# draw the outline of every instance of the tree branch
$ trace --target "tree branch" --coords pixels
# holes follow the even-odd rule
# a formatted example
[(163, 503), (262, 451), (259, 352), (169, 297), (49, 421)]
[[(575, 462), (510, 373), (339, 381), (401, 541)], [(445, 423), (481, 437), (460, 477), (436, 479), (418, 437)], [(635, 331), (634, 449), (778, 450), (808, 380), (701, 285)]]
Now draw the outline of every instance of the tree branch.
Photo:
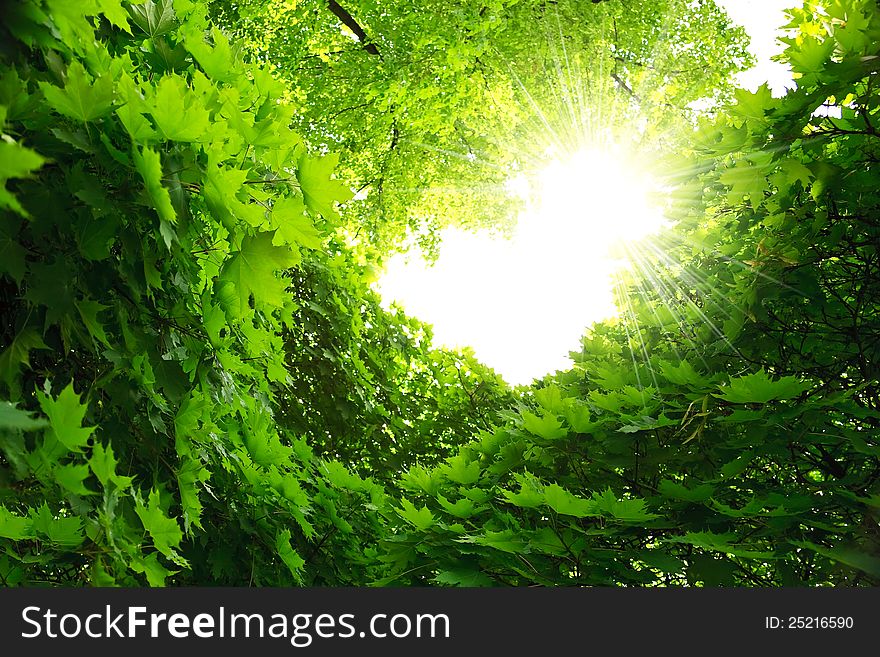
[(351, 14), (346, 10), (335, 0), (328, 0), (328, 9), (339, 18), (341, 22), (345, 25), (355, 34), (365, 51), (372, 55), (381, 57), (380, 52), (375, 44), (371, 42), (364, 30)]
[(638, 102), (641, 102), (641, 98), (630, 88), (622, 78), (615, 73), (611, 73), (611, 76), (621, 89)]

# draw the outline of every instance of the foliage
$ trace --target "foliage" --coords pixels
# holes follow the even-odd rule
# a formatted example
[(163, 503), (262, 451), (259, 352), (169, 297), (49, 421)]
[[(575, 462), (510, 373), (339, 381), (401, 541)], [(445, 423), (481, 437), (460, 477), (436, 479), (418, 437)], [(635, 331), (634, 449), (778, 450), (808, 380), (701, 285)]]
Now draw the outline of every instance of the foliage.
[(873, 2), (834, 2), (793, 12), (786, 56), (797, 78), (797, 89), (774, 99), (767, 88), (735, 91), (735, 102), (715, 121), (705, 121), (682, 159), (668, 163), (671, 184), (677, 184), (676, 229), (630, 254), (635, 265), (620, 322), (594, 326), (584, 339), (573, 369), (538, 383), (505, 421), (433, 470), (413, 469), (403, 478), (411, 493), (398, 509), (397, 531), (385, 539), (385, 559), (397, 573), (384, 582), (468, 585), (530, 584), (631, 585), (844, 585), (880, 583), (878, 515), (880, 413), (878, 243), (877, 142), (880, 13)]
[(277, 427), (273, 417), (280, 393), (291, 388), (282, 333), (299, 327), (298, 302), (289, 292), (292, 270), (324, 245), (338, 218), (333, 204), (351, 196), (343, 184), (331, 178), (333, 159), (309, 154), (289, 126), (292, 108), (280, 100), (284, 90), (264, 69), (242, 66), (222, 32), (211, 31), (193, 2), (28, 3), (18, 7), (7, 27), (18, 43), (3, 65), (1, 99), (4, 123), (2, 391), (7, 398), (0, 421), (1, 537), (0, 576), (6, 584), (148, 584), (211, 582), (223, 584), (359, 583), (372, 571), (369, 555), (379, 524), (372, 510), (383, 498), (382, 487), (316, 455), (301, 435)]
[(396, 310), (388, 313), (380, 307), (378, 296), (367, 289), (363, 280), (370, 269), (357, 267), (355, 256), (341, 248), (331, 257), (315, 256), (292, 273), (291, 294), (298, 304), (291, 327), (283, 333), (287, 356), (289, 383), (279, 398), (278, 423), (301, 435), (308, 435), (311, 446), (320, 454), (336, 458), (382, 483), (393, 485), (400, 472), (415, 464), (434, 464), (498, 419), (497, 410), (508, 405), (512, 394), (500, 378), (469, 354), (432, 349), (430, 328)]
[[(724, 98), (727, 76), (742, 65), (742, 38), (710, 2), (490, 3), (345, 3), (212, 3), (212, 13), (228, 23), (241, 18), (246, 54), (191, 0), (30, 1), (10, 10), (0, 73), (0, 301), (0, 577), (6, 585), (364, 585), (847, 585), (879, 583), (880, 273), (877, 176), (880, 10), (871, 0), (829, 0), (792, 11), (787, 52), (798, 85), (784, 97), (736, 89), (728, 103), (690, 132), (682, 107), (702, 96)], [(495, 185), (519, 165), (540, 119), (561, 126), (560, 116), (524, 112), (520, 88), (540, 106), (562, 88), (551, 43), (564, 44), (567, 60), (638, 141), (670, 130), (677, 149), (667, 162), (675, 227), (656, 240), (632, 247), (629, 283), (620, 289), (621, 318), (589, 328), (571, 368), (514, 393), (473, 355), (432, 349), (430, 327), (382, 306), (369, 286), (383, 255), (432, 223), (492, 222), (507, 201), (493, 191), (477, 219), (480, 192), (436, 203), (441, 186)], [(348, 182), (371, 189), (355, 203)]]
[(732, 73), (748, 65), (744, 34), (711, 2), (677, 0), (593, 3), (535, 0), (446, 1), (308, 0), (293, 3), (282, 0), (213, 1), (210, 6), (221, 22), (238, 35), (252, 58), (268, 64), (287, 83), (298, 110), (293, 122), (312, 145), (342, 153), (340, 173), (360, 192), (345, 214), (350, 234), (382, 254), (415, 240), (432, 255), (441, 229), (448, 226), (486, 227), (503, 232), (510, 227), (517, 204), (506, 192), (505, 182), (517, 172), (539, 169), (547, 148), (568, 149), (596, 130), (595, 108), (607, 107), (626, 141), (640, 141), (647, 121), (653, 135), (671, 135), (689, 112), (687, 104), (705, 96), (724, 95)]

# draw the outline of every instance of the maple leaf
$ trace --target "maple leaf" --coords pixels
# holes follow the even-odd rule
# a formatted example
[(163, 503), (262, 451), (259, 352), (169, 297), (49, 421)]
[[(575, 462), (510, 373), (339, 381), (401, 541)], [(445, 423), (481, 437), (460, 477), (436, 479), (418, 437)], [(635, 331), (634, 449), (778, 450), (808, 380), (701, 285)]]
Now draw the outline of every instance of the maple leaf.
[[(33, 172), (42, 167), (47, 160), (34, 151), (24, 147), (19, 144), (0, 141), (0, 208), (6, 208), (14, 211), (23, 216), (28, 217), (28, 213), (20, 204), (13, 194), (6, 189), (6, 182), (11, 178), (21, 178), (30, 177)], [(10, 269), (15, 272), (21, 272), (23, 265), (11, 264)], [(12, 256), (16, 262), (23, 260), (23, 254)], [(3, 247), (0, 253), (8, 252), (11, 247), (7, 245)], [(7, 237), (3, 242), (9, 242)]]
[(99, 313), (108, 307), (93, 300), (83, 300), (83, 301), (74, 302), (90, 334), (104, 345), (109, 347), (110, 344), (103, 326), (97, 317)]
[(174, 235), (170, 225), (176, 222), (177, 218), (168, 192), (162, 184), (162, 169), (159, 153), (145, 146), (140, 152), (135, 146), (133, 153), (135, 165), (142, 177), (149, 197), (160, 218), (160, 231), (167, 248), (170, 249)]
[(111, 111), (114, 99), (113, 82), (109, 76), (100, 76), (92, 82), (88, 78), (85, 69), (79, 61), (75, 60), (68, 67), (64, 87), (60, 88), (45, 82), (40, 82), (39, 85), (51, 107), (61, 114), (85, 122), (93, 121), (107, 114)]
[(593, 515), (597, 515), (597, 504), (593, 501), (580, 498), (567, 491), (555, 483), (545, 487), (544, 496), (546, 503), (557, 513), (581, 518)]
[(30, 513), (31, 527), (33, 531), (43, 534), (52, 542), (62, 546), (72, 548), (81, 544), (84, 539), (82, 532), (82, 520), (76, 516), (55, 518), (45, 502), (36, 510), (32, 509)]
[(430, 510), (425, 506), (418, 510), (407, 498), (401, 498), (401, 508), (397, 510), (398, 514), (405, 520), (417, 528), (422, 530), (426, 530), (434, 524), (435, 520), (433, 515)]
[(548, 440), (555, 440), (566, 436), (568, 432), (564, 429), (562, 424), (553, 415), (538, 416), (528, 411), (523, 411), (521, 415), (523, 420), (523, 426), (526, 430), (535, 435)]
[(290, 543), (291, 533), (289, 529), (285, 529), (277, 534), (275, 545), (277, 553), (297, 581), (302, 582), (302, 572), (305, 562), (295, 550), (291, 547)]
[(185, 566), (185, 562), (177, 553), (175, 548), (179, 547), (183, 534), (176, 520), (172, 518), (167, 517), (160, 507), (160, 499), (158, 490), (154, 488), (150, 493), (146, 505), (139, 494), (135, 494), (136, 512), (145, 529), (150, 535), (157, 550), (173, 561)]
[(800, 380), (793, 376), (785, 376), (773, 381), (763, 368), (756, 373), (730, 379), (729, 385), (720, 387), (721, 393), (714, 396), (733, 403), (764, 403), (774, 400), (790, 399), (799, 395), (810, 388), (812, 384)]
[(220, 294), (227, 303), (231, 304), (230, 311), (238, 317), (244, 316), (249, 307), (249, 298), (253, 295), (256, 306), (266, 305), (274, 307), (283, 307), (285, 299), (286, 282), (276, 276), (276, 271), (294, 266), (300, 261), (299, 252), (288, 247), (273, 245), (274, 232), (263, 232), (251, 237), (245, 237), (240, 248), (224, 265), (220, 273), (219, 282), (224, 291)]
[(48, 418), (55, 437), (70, 451), (79, 452), (85, 446), (96, 427), (82, 427), (84, 416), (88, 409), (86, 405), (80, 404), (80, 397), (75, 393), (72, 381), (61, 392), (56, 399), (40, 391), (35, 392), (37, 399), (43, 411)]
[(214, 46), (212, 47), (205, 42), (200, 33), (188, 34), (185, 40), (186, 47), (209, 77), (216, 80), (225, 81), (231, 80), (238, 74), (233, 63), (234, 59), (227, 37), (216, 27), (212, 32)]
[(0, 537), (15, 540), (21, 540), (31, 537), (31, 523), (30, 519), (16, 515), (9, 511), (4, 506), (0, 505)]
[(334, 154), (318, 157), (313, 157), (304, 152), (299, 157), (296, 174), (304, 196), (306, 206), (313, 212), (331, 221), (340, 218), (334, 207), (334, 202), (343, 202), (352, 198), (354, 193), (342, 182), (330, 178), (331, 174), (338, 162), (338, 155)]
[(87, 496), (95, 493), (85, 487), (84, 482), (90, 473), (89, 466), (85, 464), (67, 464), (55, 466), (52, 474), (55, 480), (60, 486), (71, 493), (81, 496)]
[(0, 403), (0, 429), (9, 429), (23, 431), (30, 431), (42, 428), (49, 424), (45, 419), (37, 417), (33, 417), (33, 413), (17, 408), (16, 405), (7, 401), (4, 401)]
[(480, 464), (476, 461), (470, 461), (464, 454), (460, 454), (447, 460), (447, 464), (443, 469), (445, 476), (452, 481), (464, 485), (468, 485), (475, 482), (479, 479), (480, 471)]
[(105, 447), (99, 443), (94, 445), (89, 461), (89, 466), (102, 485), (106, 488), (112, 480), (119, 488), (126, 488), (133, 482), (132, 478), (116, 474), (116, 470), (117, 460), (109, 443), (105, 449)]
[(165, 139), (172, 141), (190, 142), (198, 139), (210, 128), (210, 115), (203, 105), (200, 98), (188, 87), (184, 78), (178, 75), (166, 75), (159, 82), (151, 100), (147, 105), (160, 132)]
[(14, 337), (11, 343), (0, 355), (0, 377), (10, 388), (17, 377), (21, 366), (30, 367), (30, 351), (34, 349), (49, 349), (38, 332), (31, 328), (25, 328)]
[(305, 213), (304, 199), (298, 195), (293, 197), (288, 197), (278, 200), (273, 207), (271, 217), (271, 226), (277, 230), (273, 239), (273, 244), (299, 245), (312, 249), (319, 249), (322, 245), (322, 234), (314, 225), (311, 220)]
[(110, 23), (130, 34), (131, 30), (128, 21), (128, 15), (120, 0), (96, 0), (101, 11)]
[(172, 31), (176, 24), (175, 14), (171, 0), (148, 0), (138, 3), (132, 3), (129, 9), (132, 20), (142, 31), (152, 39)]

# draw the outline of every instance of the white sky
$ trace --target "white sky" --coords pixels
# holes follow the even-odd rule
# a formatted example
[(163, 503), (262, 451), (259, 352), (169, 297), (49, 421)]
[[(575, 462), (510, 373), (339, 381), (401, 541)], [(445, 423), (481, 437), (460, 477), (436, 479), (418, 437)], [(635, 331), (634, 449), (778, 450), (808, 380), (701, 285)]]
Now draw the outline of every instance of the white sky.
[[(632, 168), (616, 162), (606, 153), (595, 153), (567, 171), (558, 161), (542, 178), (547, 206), (528, 209), (519, 219), (517, 233), (511, 241), (452, 229), (444, 231), (439, 259), (433, 267), (427, 267), (417, 252), (393, 257), (377, 285), (386, 305), (396, 301), (410, 314), (434, 325), (435, 346), (472, 347), (480, 360), (496, 370), (511, 384), (528, 384), (533, 379), (571, 366), (567, 352), (576, 349), (586, 326), (616, 314), (612, 293), (614, 262), (607, 252), (612, 239), (649, 232), (649, 226), (662, 220), (645, 203), (646, 188), (633, 178)], [(782, 50), (782, 44), (774, 44), (777, 27), (786, 22), (783, 11), (793, 0), (717, 0), (738, 24), (744, 25), (752, 40), (751, 50), (759, 62), (737, 80), (751, 90), (767, 80), (777, 96), (793, 83), (786, 67), (769, 59)]]
[(734, 22), (744, 27), (751, 38), (750, 50), (757, 60), (756, 65), (751, 69), (740, 74), (737, 79), (739, 85), (753, 91), (763, 83), (768, 81), (774, 96), (782, 96), (786, 88), (794, 86), (788, 66), (779, 62), (774, 62), (770, 58), (781, 53), (786, 45), (776, 41), (776, 36), (781, 34), (779, 28), (789, 22), (783, 10), (801, 4), (796, 0), (715, 0), (717, 4), (725, 10)]

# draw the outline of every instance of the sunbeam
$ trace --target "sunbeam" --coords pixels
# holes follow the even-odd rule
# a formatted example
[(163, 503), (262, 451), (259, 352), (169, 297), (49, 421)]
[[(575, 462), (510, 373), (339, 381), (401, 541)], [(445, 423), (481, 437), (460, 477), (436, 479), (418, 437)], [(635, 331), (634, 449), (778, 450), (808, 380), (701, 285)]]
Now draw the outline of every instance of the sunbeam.
[[(610, 280), (622, 262), (613, 249), (619, 242), (637, 239), (657, 230), (664, 224), (662, 212), (651, 203), (653, 181), (609, 135), (598, 135), (591, 144), (565, 153), (546, 152), (544, 167), (530, 174), (521, 174), (510, 180), (510, 188), (523, 197), (525, 205), (512, 238), (507, 241), (456, 230), (445, 230), (439, 260), (430, 268), (418, 257), (393, 257), (379, 286), (384, 299), (398, 301), (410, 312), (434, 325), (436, 342), (453, 347), (473, 347), (477, 356), (513, 383), (524, 383), (571, 364), (566, 354), (576, 348), (583, 329), (591, 323), (617, 314)], [(633, 339), (642, 340), (634, 323)]]

